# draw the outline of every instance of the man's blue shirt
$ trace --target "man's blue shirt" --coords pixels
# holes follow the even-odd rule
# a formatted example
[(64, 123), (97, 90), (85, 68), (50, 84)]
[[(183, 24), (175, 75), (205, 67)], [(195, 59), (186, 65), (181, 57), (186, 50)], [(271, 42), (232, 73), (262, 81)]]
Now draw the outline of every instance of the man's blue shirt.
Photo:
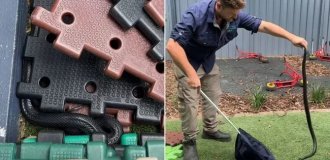
[(214, 26), (215, 12), (215, 4), (216, 0), (202, 0), (194, 5), (184, 13), (182, 17), (181, 22), (177, 23), (172, 32), (170, 37), (179, 43), (184, 49), (190, 63), (196, 71), (201, 65), (203, 65), (205, 72), (209, 73), (213, 67), (215, 62), (215, 52), (237, 36), (237, 28), (244, 28), (255, 33), (257, 32), (261, 22), (261, 19), (257, 18), (245, 13), (240, 12), (236, 20), (227, 24), (227, 26), (222, 29), (218, 28)]

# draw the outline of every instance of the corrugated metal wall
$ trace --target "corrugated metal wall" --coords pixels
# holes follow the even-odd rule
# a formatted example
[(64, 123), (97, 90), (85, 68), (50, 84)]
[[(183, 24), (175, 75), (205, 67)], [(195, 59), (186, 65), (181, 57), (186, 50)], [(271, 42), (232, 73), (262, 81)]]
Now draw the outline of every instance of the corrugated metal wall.
[[(247, 0), (247, 5), (244, 11), (253, 15), (261, 18), (264, 20), (272, 22), (281, 26), (290, 32), (300, 36), (306, 38), (309, 43), (309, 47), (311, 50), (312, 38), (314, 41), (314, 50), (320, 47), (322, 38), (324, 36), (326, 40), (330, 40), (330, 0)], [(239, 29), (238, 32), (239, 36), (234, 40), (225, 46), (217, 52), (217, 58), (236, 58), (237, 54), (235, 51), (235, 45), (237, 44), (241, 50), (261, 53), (266, 56), (298, 55), (302, 55), (302, 50), (292, 45), (289, 41), (274, 37), (261, 33), (251, 35), (251, 33), (243, 29)], [(180, 20), (181, 14), (191, 5), (199, 0), (166, 0), (166, 38), (168, 38), (173, 26)]]

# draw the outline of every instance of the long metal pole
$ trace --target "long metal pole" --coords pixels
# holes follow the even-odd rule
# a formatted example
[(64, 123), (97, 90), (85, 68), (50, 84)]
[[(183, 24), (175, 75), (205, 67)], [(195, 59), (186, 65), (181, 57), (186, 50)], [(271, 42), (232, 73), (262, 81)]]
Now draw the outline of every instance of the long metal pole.
[(227, 121), (234, 127), (236, 131), (240, 134), (240, 131), (238, 129), (229, 119), (217, 106), (217, 105), (213, 103), (211, 99), (201, 90), (200, 91), (201, 95), (210, 103), (216, 108)]

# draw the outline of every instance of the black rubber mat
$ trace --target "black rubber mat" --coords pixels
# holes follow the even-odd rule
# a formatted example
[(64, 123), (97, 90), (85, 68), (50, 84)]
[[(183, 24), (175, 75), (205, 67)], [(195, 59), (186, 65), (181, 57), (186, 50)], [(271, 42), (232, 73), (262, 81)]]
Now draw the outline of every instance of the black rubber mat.
[(149, 56), (153, 59), (157, 61), (163, 61), (164, 59), (164, 35), (163, 28), (158, 27), (155, 22), (152, 21), (152, 20), (144, 10), (143, 7), (145, 6), (146, 0), (135, 0), (133, 4), (131, 0), (112, 0), (112, 1), (115, 5), (111, 8), (110, 13), (110, 15), (125, 29), (136, 26), (137, 30), (138, 29), (147, 37), (154, 47), (148, 53)]
[(40, 6), (41, 6), (46, 9), (50, 10), (51, 8), (52, 3), (53, 5), (54, 0), (33, 0), (33, 2), (32, 7), (33, 5), (32, 11), (35, 7)]
[(135, 110), (135, 120), (141, 122), (160, 123), (163, 104), (146, 97), (146, 83), (130, 75), (125, 73), (121, 79), (117, 80), (112, 79), (104, 75), (102, 69), (106, 64), (104, 61), (86, 52), (84, 52), (79, 60), (73, 59), (63, 54), (59, 53), (52, 46), (52, 41), (57, 37), (41, 29), (36, 28), (37, 36), (32, 36), (28, 37), (24, 60), (29, 63), (33, 63), (32, 77), (30, 83), (19, 83), (17, 93), (20, 98), (41, 99), (40, 109), (45, 112), (64, 112), (64, 103), (67, 102), (83, 104), (90, 104), (90, 112), (93, 117), (104, 113), (104, 108), (108, 106), (119, 108), (131, 109)]

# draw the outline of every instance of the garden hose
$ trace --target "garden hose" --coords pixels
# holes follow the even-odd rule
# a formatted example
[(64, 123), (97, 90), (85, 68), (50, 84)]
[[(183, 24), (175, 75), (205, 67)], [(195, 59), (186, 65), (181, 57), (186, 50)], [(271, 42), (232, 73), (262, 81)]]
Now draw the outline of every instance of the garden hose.
[[(36, 109), (34, 103), (38, 103), (33, 100), (27, 99), (20, 99), (21, 107), (21, 111), (23, 115), (28, 121), (32, 123), (43, 127), (60, 128), (76, 128), (82, 131), (87, 134), (99, 133), (103, 133), (107, 134), (107, 138), (108, 144), (114, 144), (118, 142), (123, 132), (122, 127), (116, 118), (112, 117), (103, 115), (103, 116), (95, 120), (88, 116), (74, 113), (44, 113), (40, 112)], [(23, 68), (22, 81), (25, 82), (30, 82), (30, 77), (32, 70), (32, 63), (27, 63), (23, 64)], [(105, 132), (110, 130), (110, 133)]]
[[(313, 128), (310, 114), (308, 102), (307, 91), (307, 83), (303, 83), (303, 92), (304, 108), (305, 110), (308, 127), (310, 132), (313, 143), (313, 148), (311, 153), (307, 155), (302, 158), (299, 159), (303, 160), (311, 157), (316, 153), (317, 149), (317, 142)], [(308, 49), (304, 49), (304, 55), (303, 57), (302, 68), (303, 82), (307, 82), (306, 73), (306, 59), (309, 54), (307, 50)]]

